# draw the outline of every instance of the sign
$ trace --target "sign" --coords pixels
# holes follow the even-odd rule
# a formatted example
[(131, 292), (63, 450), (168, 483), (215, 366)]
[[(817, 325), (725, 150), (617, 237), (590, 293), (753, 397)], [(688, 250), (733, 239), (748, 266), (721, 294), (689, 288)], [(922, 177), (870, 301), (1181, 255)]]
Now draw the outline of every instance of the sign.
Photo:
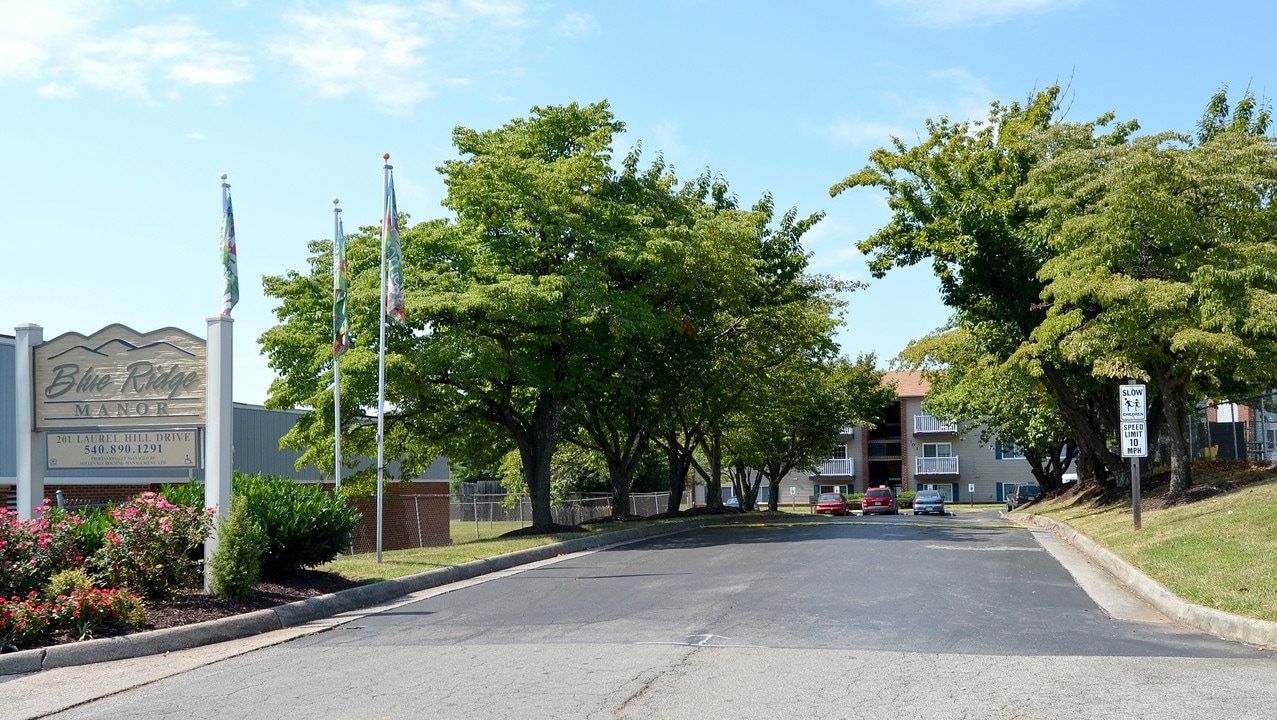
[(1148, 457), (1147, 425), (1145, 421), (1137, 422), (1122, 422), (1120, 434), (1121, 456), (1127, 458)]
[(200, 455), (197, 444), (197, 430), (159, 430), (100, 432), (51, 432), (46, 434), (47, 469), (124, 468), (196, 468)]
[(968, 486), (968, 490), (969, 494), (974, 492), (976, 491), (976, 487), (975, 483), (969, 483)]
[(792, 496), (796, 495), (797, 491), (796, 487), (791, 486), (789, 489), (790, 495)]
[(142, 334), (116, 323), (88, 336), (69, 332), (34, 348), (35, 430), (45, 431), (63, 429), (133, 429), (204, 425), (206, 409), (206, 343), (202, 339), (173, 327)]
[(1146, 420), (1147, 416), (1146, 388), (1145, 384), (1129, 384), (1120, 386), (1119, 405), (1120, 421), (1125, 422)]

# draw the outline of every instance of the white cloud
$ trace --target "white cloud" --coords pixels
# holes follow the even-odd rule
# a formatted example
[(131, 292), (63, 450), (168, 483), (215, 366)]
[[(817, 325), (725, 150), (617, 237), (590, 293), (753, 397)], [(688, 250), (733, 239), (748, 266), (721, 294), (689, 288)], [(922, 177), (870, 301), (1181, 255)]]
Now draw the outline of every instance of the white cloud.
[(567, 14), (559, 21), (557, 30), (560, 37), (571, 38), (581, 37), (592, 33), (597, 27), (597, 22), (589, 13), (574, 12)]
[(1073, 8), (1088, 0), (878, 0), (880, 5), (902, 9), (911, 19), (922, 24), (933, 26), (972, 25), (991, 25), (1017, 16), (1046, 13), (1059, 9)]
[(77, 94), (77, 90), (73, 87), (51, 82), (37, 88), (37, 93), (42, 97), (53, 99), (69, 99), (74, 98)]
[(39, 3), (16, 0), (0, 0), (0, 16), (6, 19), (0, 30), (0, 78), (9, 77), (44, 83), (36, 90), (44, 97), (71, 98), (82, 85), (148, 98), (158, 89), (164, 97), (177, 97), (178, 88), (190, 86), (227, 86), (248, 81), (253, 76), (250, 63), (233, 44), (221, 41), (186, 17), (120, 29), (104, 28), (108, 4), (83, 0), (43, 0)]
[[(492, 32), (522, 28), (528, 23), (523, 2), (487, 0), (444, 0), (410, 7), (386, 2), (349, 2), (343, 10), (331, 12), (294, 11), (284, 17), (292, 32), (271, 44), (271, 49), (302, 73), (304, 80), (326, 98), (356, 93), (364, 94), (382, 109), (392, 113), (405, 112), (422, 100), (434, 96), (440, 86), (469, 84), (469, 78), (448, 76), (446, 69), (426, 52), (435, 46), (460, 47), (459, 52), (474, 52), (467, 44)], [(501, 44), (486, 38), (494, 47)]]
[(187, 139), (201, 141), (206, 139), (204, 134), (197, 132), (193, 132), (189, 133), (186, 133), (183, 137)]
[(482, 18), (490, 21), (499, 26), (508, 27), (522, 27), (527, 23), (524, 4), (517, 1), (502, 2), (491, 0), (462, 0), (459, 4), (458, 11), (461, 16)]
[(362, 88), (380, 107), (393, 111), (402, 110), (433, 94), (432, 85), (416, 72), (425, 62), (420, 52), (433, 42), (408, 9), (387, 4), (351, 4), (345, 14), (321, 15), (298, 11), (286, 17), (297, 33), (273, 43), (272, 49), (301, 71), (307, 82), (317, 88), (322, 97), (336, 97)]
[(26, 79), (38, 79), (59, 48), (71, 43), (101, 18), (105, 9), (102, 3), (89, 0), (43, 0), (39, 2), (28, 0), (0, 0), (0, 59), (0, 78), (11, 77)]

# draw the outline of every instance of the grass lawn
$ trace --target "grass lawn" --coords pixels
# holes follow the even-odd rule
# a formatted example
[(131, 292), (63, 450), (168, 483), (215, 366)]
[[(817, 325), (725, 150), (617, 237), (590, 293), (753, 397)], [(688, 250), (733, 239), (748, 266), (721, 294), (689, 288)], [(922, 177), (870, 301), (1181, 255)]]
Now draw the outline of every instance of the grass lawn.
[(1066, 523), (1116, 553), (1191, 603), (1256, 618), (1277, 622), (1277, 490), (1277, 469), (1237, 463), (1212, 462), (1193, 465), (1194, 485), (1189, 496), (1201, 498), (1182, 504), (1168, 503), (1164, 484), (1145, 494), (1141, 504), (1141, 530), (1134, 530), (1130, 499), (1109, 503), (1075, 495), (1046, 501), (1024, 510)]
[(335, 561), (319, 566), (318, 570), (336, 573), (353, 580), (376, 581), (401, 577), (585, 536), (640, 527), (646, 524), (671, 522), (667, 520), (629, 522), (605, 522), (586, 524), (584, 532), (525, 537), (501, 538), (496, 536), (520, 528), (520, 522), (479, 522), (481, 539), (475, 540), (475, 523), (456, 521), (451, 524), (452, 545), (401, 550), (386, 551), (382, 552), (382, 562), (378, 564), (375, 552), (344, 556)]

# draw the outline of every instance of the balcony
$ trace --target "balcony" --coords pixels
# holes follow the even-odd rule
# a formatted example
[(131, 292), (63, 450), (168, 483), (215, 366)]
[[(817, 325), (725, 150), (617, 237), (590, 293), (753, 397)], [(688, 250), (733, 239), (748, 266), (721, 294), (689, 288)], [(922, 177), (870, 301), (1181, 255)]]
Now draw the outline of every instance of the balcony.
[(915, 457), (915, 475), (959, 475), (959, 457)]
[(914, 434), (948, 433), (952, 434), (958, 432), (958, 424), (954, 421), (947, 421), (925, 414), (913, 416), (914, 424)]
[(822, 476), (854, 476), (854, 458), (847, 458), (845, 459), (831, 459), (827, 460), (817, 468), (816, 474)]

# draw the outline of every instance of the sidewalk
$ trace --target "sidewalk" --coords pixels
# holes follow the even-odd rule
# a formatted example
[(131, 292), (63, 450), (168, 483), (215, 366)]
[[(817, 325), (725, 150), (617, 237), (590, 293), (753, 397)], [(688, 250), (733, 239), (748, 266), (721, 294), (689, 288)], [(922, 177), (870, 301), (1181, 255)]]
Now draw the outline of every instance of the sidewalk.
[[(1046, 517), (1025, 513), (1011, 513), (1004, 515), (1011, 520), (1046, 529), (1080, 552), (1122, 584), (1133, 594), (1170, 620), (1215, 636), (1264, 648), (1277, 648), (1277, 623), (1250, 618), (1192, 604), (1175, 595), (1170, 590), (1103, 546), (1069, 526)], [(1069, 568), (1081, 585), (1090, 592), (1086, 585), (1074, 570)], [(1103, 607), (1099, 599), (1091, 596)]]

